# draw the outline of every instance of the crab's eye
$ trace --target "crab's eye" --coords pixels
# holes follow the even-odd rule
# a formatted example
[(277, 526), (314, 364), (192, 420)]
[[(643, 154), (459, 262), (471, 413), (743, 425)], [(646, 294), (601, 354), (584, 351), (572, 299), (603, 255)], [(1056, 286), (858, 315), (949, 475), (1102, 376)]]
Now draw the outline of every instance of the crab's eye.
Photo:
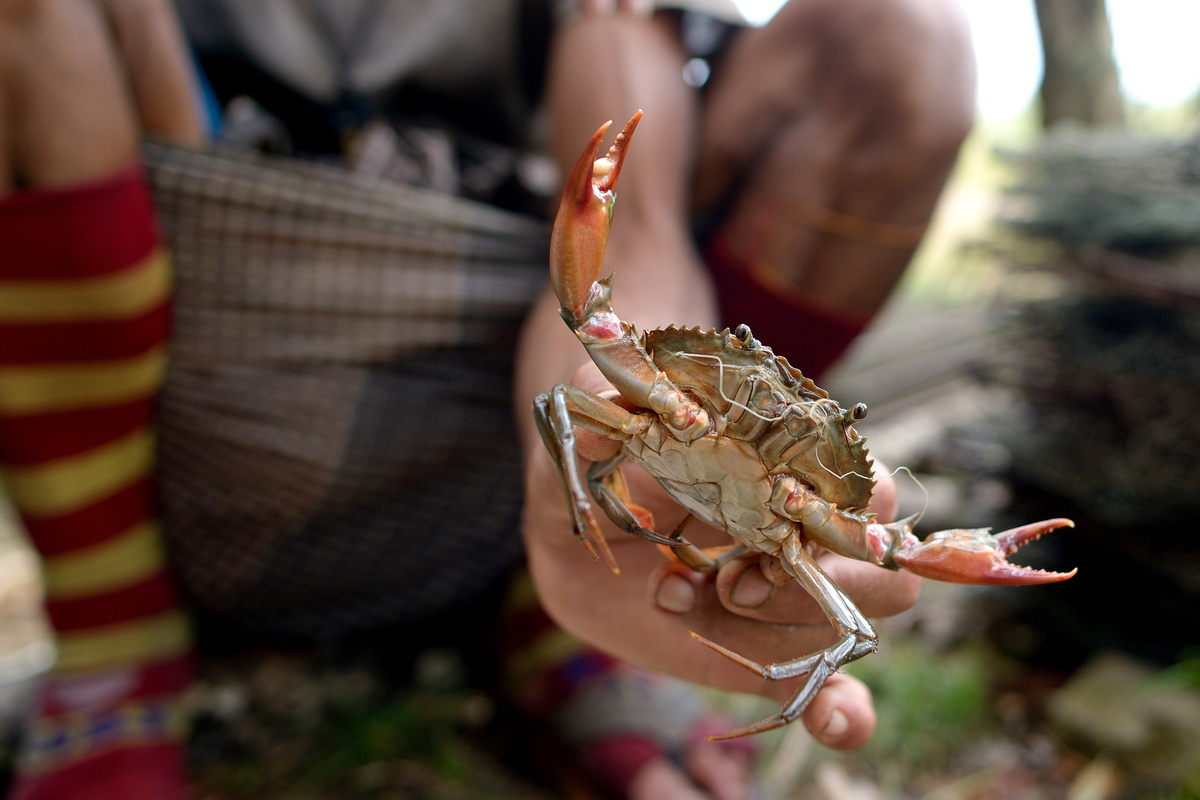
[(852, 420), (857, 421), (864, 419), (867, 416), (868, 408), (866, 404), (861, 402), (856, 404), (851, 411), (851, 416)]
[(753, 338), (750, 327), (745, 324), (740, 324), (735, 328), (734, 335), (744, 346), (749, 345)]

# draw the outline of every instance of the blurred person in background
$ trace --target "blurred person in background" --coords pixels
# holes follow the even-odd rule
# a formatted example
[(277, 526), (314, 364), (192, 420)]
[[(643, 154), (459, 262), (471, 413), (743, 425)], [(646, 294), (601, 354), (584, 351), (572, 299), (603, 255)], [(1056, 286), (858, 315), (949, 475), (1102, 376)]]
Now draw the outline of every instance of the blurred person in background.
[[(374, 121), (443, 132), (442, 144), (420, 151), (427, 185), (470, 194), (440, 177), (438, 152), (538, 145), (538, 132), (564, 175), (599, 120), (647, 109), (620, 185), (621, 220), (614, 228), (607, 263), (622, 276), (615, 306), (638, 325), (750, 323), (758, 337), (817, 377), (841, 353), (882, 304), (917, 246), (972, 118), (973, 66), (964, 19), (949, 0), (791, 0), (769, 24), (756, 30), (638, 2), (582, 2), (551, 9), (534, 2), (366, 2), (349, 3), (177, 3), (184, 27), (219, 98), (252, 97), (269, 138), (299, 156), (339, 156)], [(58, 638), (59, 663), (41, 691), (20, 758), (15, 797), (185, 797), (178, 693), (190, 677), (191, 636), (167, 573), (153, 490), (153, 411), (167, 350), (168, 267), (137, 161), (140, 137), (154, 135), (192, 148), (204, 142), (198, 87), (173, 10), (162, 0), (24, 0), (0, 11), (0, 443), (4, 482), (46, 564), (48, 610)], [(612, 538), (623, 570), (620, 580), (590, 562), (571, 537), (557, 476), (525, 412), (533, 396), (564, 380), (595, 389), (600, 381), (546, 293), (535, 305), (516, 353), (516, 413), (525, 455), (524, 543), (542, 604), (552, 618), (599, 650), (634, 664), (716, 686), (786, 697), (789, 686), (768, 686), (690, 641), (688, 629), (712, 631), (731, 649), (789, 658), (826, 644), (831, 632), (822, 612), (798, 587), (773, 587), (753, 563), (732, 563), (714, 579), (682, 573), (649, 547)], [(531, 680), (529, 705), (554, 720), (595, 779), (620, 796), (741, 798), (752, 790), (745, 748), (703, 742), (713, 723), (692, 700), (582, 643)], [(874, 722), (868, 691), (853, 678), (834, 676), (803, 718), (823, 744), (848, 750), (866, 742)], [(826, 555), (822, 565), (870, 616), (896, 614), (916, 601), (917, 579)], [(527, 195), (499, 179), (491, 201), (528, 211)], [(713, 72), (700, 90), (683, 80), (685, 65), (699, 53)], [(884, 517), (896, 510), (891, 482), (882, 479), (872, 506)], [(623, 696), (655, 711), (653, 725), (616, 701)], [(534, 650), (559, 633), (546, 624), (524, 642)], [(590, 459), (612, 452), (595, 440), (582, 444)], [(185, 596), (203, 613), (203, 603), (184, 581)], [(497, 557), (496, 579), (513, 565)]]

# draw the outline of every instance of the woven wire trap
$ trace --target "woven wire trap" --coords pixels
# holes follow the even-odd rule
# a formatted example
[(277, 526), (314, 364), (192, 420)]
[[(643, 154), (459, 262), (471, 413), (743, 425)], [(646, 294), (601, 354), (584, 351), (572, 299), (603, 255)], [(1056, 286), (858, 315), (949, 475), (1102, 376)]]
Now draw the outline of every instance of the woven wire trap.
[(521, 468), (512, 422), (510, 366), (519, 323), (546, 277), (548, 223), (454, 197), (363, 177), (335, 167), (243, 152), (192, 152), (151, 143), (142, 152), (163, 232), (173, 255), (176, 283), (171, 361), (161, 401), (159, 482), (170, 556), (186, 592), (199, 611), (252, 635), (325, 638), (377, 627), (415, 623), (432, 613), (463, 604), (500, 578), (521, 556), (518, 530)]

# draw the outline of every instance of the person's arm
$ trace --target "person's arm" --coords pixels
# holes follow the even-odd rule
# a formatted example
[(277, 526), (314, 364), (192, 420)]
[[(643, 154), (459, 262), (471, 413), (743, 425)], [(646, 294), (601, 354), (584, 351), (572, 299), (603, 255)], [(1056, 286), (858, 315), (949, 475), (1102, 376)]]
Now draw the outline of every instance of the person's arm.
[[(696, 122), (695, 100), (679, 76), (684, 60), (673, 30), (662, 18), (627, 15), (585, 17), (559, 32), (552, 54), (549, 96), (553, 117), (555, 154), (565, 174), (598, 124), (615, 116), (619, 124), (639, 107), (646, 110), (621, 178), (605, 269), (616, 272), (614, 310), (645, 329), (670, 323), (711, 325), (717, 320), (711, 284), (690, 239), (687, 210)], [(532, 574), (547, 611), (568, 630), (627, 661), (712, 686), (787, 698), (795, 683), (768, 683), (692, 641), (689, 629), (758, 660), (788, 660), (827, 646), (835, 634), (817, 604), (795, 584), (775, 588), (764, 602), (750, 609), (733, 605), (731, 592), (740, 577), (743, 589), (755, 586), (758, 566), (730, 565), (713, 581), (665, 561), (655, 547), (605, 526), (622, 574), (615, 576), (602, 564), (594, 563), (575, 541), (557, 473), (529, 417), (521, 416), (521, 434), (526, 453), (527, 486), (524, 531)], [(595, 390), (603, 384), (580, 345), (560, 319), (557, 301), (548, 293), (538, 300), (518, 348), (517, 408), (528, 409), (534, 396), (565, 380)], [(868, 692), (859, 683), (838, 675), (805, 714), (805, 724), (827, 745), (849, 749), (863, 744), (873, 729), (874, 717)], [(826, 555), (821, 564), (869, 616), (893, 614), (912, 605), (919, 581), (846, 559)], [(654, 511), (659, 529), (669, 530), (684, 514), (643, 472), (627, 470), (635, 499)], [(689, 527), (688, 538), (702, 545), (728, 543), (726, 534)], [(608, 452), (595, 438), (580, 437), (583, 456), (598, 459)], [(886, 484), (876, 497), (876, 509), (883, 515), (895, 508)], [(837, 709), (843, 722), (825, 730)]]
[(198, 147), (204, 143), (205, 135), (200, 116), (199, 88), (187, 44), (171, 3), (166, 0), (102, 0), (120, 50), (144, 134), (165, 139), (183, 146)]

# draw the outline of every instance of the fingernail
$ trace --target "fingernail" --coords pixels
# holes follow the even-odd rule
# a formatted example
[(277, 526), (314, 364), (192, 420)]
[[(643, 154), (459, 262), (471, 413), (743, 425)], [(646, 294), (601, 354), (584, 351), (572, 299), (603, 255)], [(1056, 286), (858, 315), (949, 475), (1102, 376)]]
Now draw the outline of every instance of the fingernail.
[(756, 608), (767, 602), (775, 591), (775, 585), (768, 581), (756, 567), (751, 566), (744, 569), (740, 575), (736, 578), (730, 594), (730, 601), (733, 605), (743, 608)]
[(837, 740), (849, 730), (849, 721), (845, 714), (836, 708), (832, 713), (828, 722), (821, 732), (821, 738), (824, 740)]
[(680, 614), (690, 612), (695, 604), (695, 592), (691, 583), (682, 576), (671, 573), (664, 577), (657, 590), (655, 600), (657, 605), (663, 610)]

